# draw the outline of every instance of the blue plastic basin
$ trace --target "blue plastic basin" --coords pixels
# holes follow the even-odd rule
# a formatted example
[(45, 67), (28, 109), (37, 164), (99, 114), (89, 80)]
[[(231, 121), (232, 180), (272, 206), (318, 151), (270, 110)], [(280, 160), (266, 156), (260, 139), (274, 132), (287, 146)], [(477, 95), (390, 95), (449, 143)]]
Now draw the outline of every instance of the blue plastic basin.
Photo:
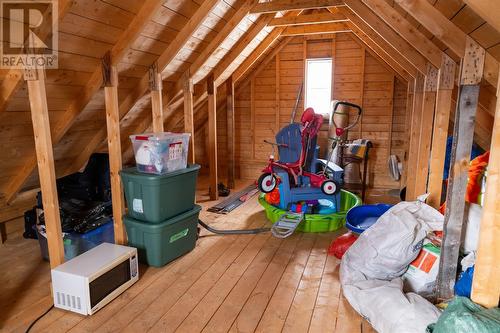
[(361, 233), (370, 227), (377, 221), (379, 217), (383, 215), (393, 205), (385, 204), (377, 204), (373, 205), (363, 205), (355, 207), (349, 210), (346, 216), (346, 227), (350, 230), (354, 232), (359, 234)]

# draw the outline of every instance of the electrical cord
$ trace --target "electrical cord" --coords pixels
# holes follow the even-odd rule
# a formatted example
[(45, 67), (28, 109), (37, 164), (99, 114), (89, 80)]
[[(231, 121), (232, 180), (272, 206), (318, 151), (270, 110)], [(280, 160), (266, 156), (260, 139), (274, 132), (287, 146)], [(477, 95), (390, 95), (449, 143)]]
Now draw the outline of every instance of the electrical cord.
[(54, 306), (53, 304), (49, 309), (48, 309), (41, 315), (32, 322), (29, 326), (25, 332), (26, 333), (28, 333), (37, 322), (51, 311)]
[(268, 232), (272, 229), (268, 228), (247, 229), (239, 230), (221, 230), (215, 229), (206, 224), (202, 221), (198, 220), (199, 224), (210, 232), (217, 234), (226, 235), (248, 234), (256, 234), (266, 232)]

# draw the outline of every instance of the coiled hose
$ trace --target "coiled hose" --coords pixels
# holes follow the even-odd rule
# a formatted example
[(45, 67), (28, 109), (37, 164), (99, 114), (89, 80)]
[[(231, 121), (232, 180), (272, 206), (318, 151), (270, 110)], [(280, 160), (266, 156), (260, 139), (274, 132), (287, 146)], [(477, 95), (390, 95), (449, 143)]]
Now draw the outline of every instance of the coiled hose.
[(211, 227), (202, 221), (198, 219), (198, 223), (203, 227), (210, 232), (217, 234), (226, 235), (248, 234), (256, 234), (266, 232), (268, 232), (272, 229), (268, 228), (247, 229), (239, 230), (221, 230), (215, 229)]

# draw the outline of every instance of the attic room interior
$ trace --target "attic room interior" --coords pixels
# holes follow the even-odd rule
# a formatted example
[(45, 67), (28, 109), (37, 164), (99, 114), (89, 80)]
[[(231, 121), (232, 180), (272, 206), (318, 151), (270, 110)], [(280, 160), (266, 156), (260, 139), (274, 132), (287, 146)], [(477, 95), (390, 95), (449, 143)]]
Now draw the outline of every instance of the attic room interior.
[(1, 0), (0, 144), (3, 157), (0, 161), (0, 332), (380, 332), (500, 332), (500, 73), (500, 2), (490, 0)]

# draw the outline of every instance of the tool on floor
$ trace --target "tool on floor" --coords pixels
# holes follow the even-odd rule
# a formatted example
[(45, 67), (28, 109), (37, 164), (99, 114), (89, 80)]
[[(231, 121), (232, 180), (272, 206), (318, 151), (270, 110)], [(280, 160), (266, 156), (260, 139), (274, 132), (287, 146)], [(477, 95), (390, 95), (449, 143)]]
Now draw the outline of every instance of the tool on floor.
[(271, 232), (275, 237), (280, 238), (286, 238), (292, 235), (299, 225), (304, 219), (304, 213), (297, 213), (289, 211), (281, 216), (277, 222), (271, 227)]
[(240, 191), (229, 196), (228, 198), (212, 207), (210, 207), (207, 211), (220, 214), (226, 214), (232, 211), (248, 200), (256, 194), (258, 193), (258, 187), (254, 184), (252, 184)]

